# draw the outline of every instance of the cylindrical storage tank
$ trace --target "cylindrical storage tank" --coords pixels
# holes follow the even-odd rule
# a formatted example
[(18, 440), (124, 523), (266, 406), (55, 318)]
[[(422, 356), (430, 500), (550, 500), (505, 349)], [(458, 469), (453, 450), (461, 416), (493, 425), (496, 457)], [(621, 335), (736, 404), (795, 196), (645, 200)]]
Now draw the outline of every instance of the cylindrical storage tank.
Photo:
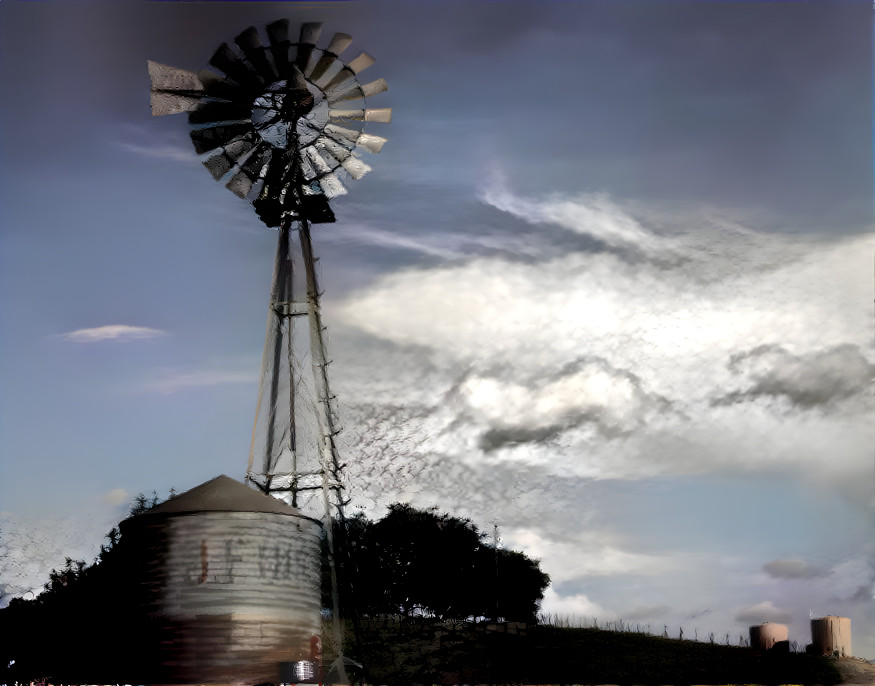
[(851, 618), (835, 616), (826, 616), (826, 617), (811, 619), (812, 650), (817, 654), (826, 655), (837, 655), (841, 657), (852, 657), (851, 636)]
[(788, 641), (788, 627), (782, 624), (767, 622), (749, 628), (751, 648), (762, 650), (767, 650), (771, 649), (778, 643)]
[(321, 635), (321, 523), (280, 501), (260, 493), (228, 477), (220, 476), (121, 523), (122, 539), (129, 556), (133, 587), (146, 630), (144, 644), (136, 656), (143, 668), (139, 683), (242, 684), (278, 683), (280, 663), (311, 660), (311, 637)]

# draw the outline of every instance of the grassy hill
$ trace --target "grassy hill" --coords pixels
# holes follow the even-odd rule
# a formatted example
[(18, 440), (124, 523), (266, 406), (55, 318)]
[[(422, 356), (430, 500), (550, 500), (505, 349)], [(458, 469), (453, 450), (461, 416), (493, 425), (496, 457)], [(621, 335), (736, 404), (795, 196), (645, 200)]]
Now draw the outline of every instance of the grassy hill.
[(362, 621), (361, 644), (358, 651), (350, 641), (348, 653), (364, 659), (367, 683), (378, 684), (631, 684), (835, 684), (841, 681), (840, 675), (828, 659), (796, 653), (759, 652), (752, 649), (656, 637), (640, 633), (607, 631), (590, 628), (567, 628), (505, 624), (443, 624), (435, 620), (419, 618), (405, 621), (394, 618)]

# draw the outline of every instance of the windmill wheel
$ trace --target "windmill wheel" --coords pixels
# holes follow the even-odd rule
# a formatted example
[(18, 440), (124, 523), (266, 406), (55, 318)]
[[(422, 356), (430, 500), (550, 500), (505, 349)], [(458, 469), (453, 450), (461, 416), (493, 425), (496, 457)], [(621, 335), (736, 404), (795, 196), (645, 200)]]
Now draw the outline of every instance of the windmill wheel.
[(371, 168), (359, 158), (359, 150), (378, 153), (387, 139), (363, 132), (366, 121), (390, 122), (390, 108), (366, 108), (365, 99), (388, 89), (383, 78), (362, 85), (357, 76), (375, 61), (364, 51), (347, 63), (340, 56), (353, 40), (348, 34), (336, 33), (324, 49), (317, 46), (322, 27), (320, 23), (303, 23), (296, 43), (289, 39), (289, 20), (279, 20), (266, 26), (267, 47), (255, 27), (249, 27), (234, 39), (235, 48), (224, 42), (208, 61), (211, 68), (194, 73), (149, 61), (152, 115), (157, 116), (188, 111), (193, 144), (198, 154), (210, 154), (203, 163), (213, 176), (239, 197), (250, 200), (264, 223), (271, 227), (296, 219), (317, 223), (335, 221), (327, 200), (347, 192), (342, 181), (361, 178)]

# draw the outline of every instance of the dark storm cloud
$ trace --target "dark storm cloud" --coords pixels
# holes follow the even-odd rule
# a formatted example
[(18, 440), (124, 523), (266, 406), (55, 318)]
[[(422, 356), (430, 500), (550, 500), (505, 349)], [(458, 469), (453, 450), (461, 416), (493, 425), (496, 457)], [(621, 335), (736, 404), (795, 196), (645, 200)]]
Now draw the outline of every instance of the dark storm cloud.
[(800, 559), (795, 559), (784, 558), (771, 561), (763, 565), (763, 570), (773, 578), (786, 579), (807, 579), (825, 576), (828, 573)]
[(795, 355), (778, 345), (764, 345), (745, 352), (733, 355), (728, 366), (732, 372), (749, 380), (749, 387), (742, 391), (733, 392), (716, 400), (714, 404), (729, 404), (749, 401), (764, 397), (784, 398), (797, 408), (808, 409), (825, 405), (860, 394), (870, 388), (875, 374), (875, 364), (870, 363), (862, 354), (858, 346), (847, 344), (822, 351), (805, 355)]
[[(539, 427), (508, 427), (492, 428), (483, 432), (480, 439), (479, 447), (486, 452), (523, 443), (548, 443), (556, 440), (568, 426), (562, 424), (555, 424)], [(586, 417), (580, 416), (577, 421), (586, 421)]]

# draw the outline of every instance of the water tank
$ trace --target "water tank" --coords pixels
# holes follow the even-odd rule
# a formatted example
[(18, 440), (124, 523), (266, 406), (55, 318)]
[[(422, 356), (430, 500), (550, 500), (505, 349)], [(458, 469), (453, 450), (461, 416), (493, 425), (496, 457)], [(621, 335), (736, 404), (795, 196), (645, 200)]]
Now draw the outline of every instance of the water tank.
[(220, 476), (121, 523), (122, 541), (131, 558), (132, 585), (146, 630), (144, 645), (137, 656), (143, 671), (140, 683), (241, 684), (278, 683), (280, 664), (311, 659), (312, 638), (321, 634), (320, 549), (321, 524), (280, 501), (260, 493), (228, 477)]
[(788, 627), (782, 624), (766, 622), (749, 628), (751, 648), (762, 650), (768, 650), (774, 648), (776, 644), (788, 641)]
[(851, 618), (835, 616), (826, 616), (826, 617), (811, 619), (812, 650), (817, 654), (826, 655), (837, 655), (841, 657), (852, 657), (851, 640)]

